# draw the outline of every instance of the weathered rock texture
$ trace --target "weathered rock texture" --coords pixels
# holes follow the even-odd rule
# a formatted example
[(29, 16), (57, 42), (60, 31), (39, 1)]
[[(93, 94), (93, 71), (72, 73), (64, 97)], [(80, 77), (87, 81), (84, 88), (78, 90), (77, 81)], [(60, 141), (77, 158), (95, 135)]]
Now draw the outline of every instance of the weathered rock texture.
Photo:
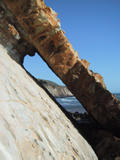
[(22, 64), (23, 59), (26, 54), (34, 55), (35, 48), (28, 42), (25, 39), (28, 35), (22, 30), (14, 16), (7, 10), (2, 0), (0, 2), (0, 92), (1, 90), (0, 99), (0, 160), (64, 160), (68, 159), (73, 160), (73, 159), (86, 160), (97, 160), (97, 158), (93, 151), (86, 141), (84, 140), (59, 108), (50, 98), (43, 89), (37, 86), (37, 85), (26, 73), (17, 63)]
[[(8, 54), (17, 62), (21, 64), (23, 63), (24, 56), (27, 54), (34, 55), (36, 50), (33, 46), (32, 44), (31, 44), (23, 38), (26, 37), (27, 37), (27, 33), (23, 30), (17, 22), (16, 18), (9, 11), (6, 7), (2, 0), (0, 2), (0, 46), (1, 46), (5, 47), (8, 51)], [(24, 37), (23, 36), (24, 34)]]
[(0, 92), (1, 90), (0, 99), (0, 160), (76, 160), (97, 160), (97, 158), (90, 146), (88, 144), (80, 135), (63, 113), (59, 108), (50, 98), (43, 89), (38, 86), (17, 63), (8, 56), (8, 47), (4, 48), (1, 44), (0, 53)]
[(66, 88), (68, 87), (62, 86), (61, 86), (51, 81), (45, 80), (37, 79), (38, 84), (42, 85), (42, 86), (48, 90), (54, 97), (64, 97), (73, 96), (71, 92)]
[(60, 27), (59, 19), (56, 19), (57, 15), (53, 10), (45, 5), (43, 0), (17, 0), (19, 1), (4, 0), (9, 8), (13, 13), (16, 17), (21, 26), (27, 34), (27, 38), (38, 50), (40, 54), (52, 69), (61, 79), (67, 86), (70, 90), (77, 98), (91, 115), (104, 127), (113, 130), (120, 130), (120, 103), (114, 95), (109, 92), (99, 78), (94, 75), (88, 68), (89, 64), (87, 61), (78, 59), (78, 54), (73, 49), (71, 45), (68, 41)]

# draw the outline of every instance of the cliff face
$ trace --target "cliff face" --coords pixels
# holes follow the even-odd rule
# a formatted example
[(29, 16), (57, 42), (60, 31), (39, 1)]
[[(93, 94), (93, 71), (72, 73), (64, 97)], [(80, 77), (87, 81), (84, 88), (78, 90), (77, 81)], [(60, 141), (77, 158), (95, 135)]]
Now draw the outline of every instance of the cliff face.
[(6, 48), (1, 45), (0, 52), (0, 92), (1, 90), (0, 99), (0, 159), (3, 160), (62, 160), (60, 159), (67, 160), (67, 159), (71, 160), (75, 159), (80, 160), (97, 160), (97, 158), (90, 146), (88, 144), (81, 136), (77, 131), (59, 108), (50, 98), (45, 92), (45, 91), (36, 84), (17, 63), (8, 56)]
[(82, 60), (78, 58), (78, 54), (79, 53), (75, 52), (67, 38), (64, 34), (60, 27), (60, 23), (57, 18), (57, 14), (50, 8), (46, 6), (43, 0), (17, 0), (19, 1), (4, 0), (11, 11), (17, 19), (20, 25), (25, 31), (26, 34), (25, 39), (33, 44), (40, 54), (50, 67), (60, 78), (68, 88), (81, 103), (85, 108), (94, 118), (104, 128), (117, 132), (120, 128), (120, 119), (119, 121), (120, 113), (120, 101), (111, 93), (106, 89), (101, 76), (98, 76), (89, 70), (89, 64), (86, 60)]
[[(42, 88), (41, 88), (31, 79), (20, 65), (26, 53), (31, 53), (29, 54), (34, 55), (34, 48), (30, 43), (23, 39), (23, 35), (26, 36), (26, 34), (20, 27), (15, 18), (6, 8), (2, 0), (0, 2), (0, 92), (1, 90), (0, 99), (0, 160), (62, 160), (60, 159), (67, 160), (67, 159), (71, 160), (75, 159), (80, 160), (97, 160), (96, 155), (88, 144), (77, 131), (59, 108), (50, 98)], [(19, 32), (17, 30), (20, 30), (20, 35)]]
[(72, 93), (66, 88), (68, 87), (62, 86), (61, 86), (53, 82), (46, 80), (42, 80), (38, 79), (37, 82), (38, 80), (38, 84), (42, 85), (44, 87), (55, 97), (63, 97), (72, 96)]

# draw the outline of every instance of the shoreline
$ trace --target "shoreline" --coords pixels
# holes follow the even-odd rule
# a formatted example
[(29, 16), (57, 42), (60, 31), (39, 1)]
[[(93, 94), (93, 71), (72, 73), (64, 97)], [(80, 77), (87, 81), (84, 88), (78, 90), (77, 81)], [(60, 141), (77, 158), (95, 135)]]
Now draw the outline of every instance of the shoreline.
[(55, 96), (55, 98), (68, 98), (71, 97), (70, 98), (75, 96), (71, 95), (71, 96)]

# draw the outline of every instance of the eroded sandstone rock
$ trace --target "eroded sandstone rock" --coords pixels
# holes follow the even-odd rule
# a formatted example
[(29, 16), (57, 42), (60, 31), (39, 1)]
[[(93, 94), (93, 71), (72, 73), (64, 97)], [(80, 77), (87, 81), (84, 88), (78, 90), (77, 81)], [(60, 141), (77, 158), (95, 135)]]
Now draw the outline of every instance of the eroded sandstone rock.
[(2, 0), (0, 2), (0, 47), (2, 48), (6, 48), (8, 50), (8, 54), (17, 62), (20, 64), (22, 64), (25, 55), (28, 54), (32, 56), (34, 55), (36, 50), (34, 46), (24, 39), (28, 36), (27, 34), (20, 26), (17, 22), (16, 18), (12, 14), (6, 7)]
[(14, 16), (7, 10), (2, 0), (0, 2), (0, 92), (1, 90), (0, 99), (0, 160), (59, 160), (63, 159), (64, 160), (68, 159), (73, 160), (85, 159), (97, 160), (96, 155), (86, 141), (84, 140), (59, 108), (51, 99), (42, 88), (38, 87), (37, 85), (26, 73), (17, 63), (22, 64), (23, 59), (25, 55), (29, 53), (29, 54), (33, 55), (36, 49), (25, 39), (29, 35), (23, 30), (22, 30)]
[(49, 8), (44, 4), (43, 0), (37, 0), (33, 1), (21, 0), (15, 1), (5, 0), (6, 4), (10, 8), (20, 24), (24, 29), (28, 36), (28, 40), (37, 48), (40, 54), (48, 64), (67, 86), (70, 90), (77, 98), (83, 105), (86, 109), (103, 127), (108, 128), (112, 130), (120, 130), (120, 108), (119, 110), (120, 103), (115, 96), (110, 93), (105, 87), (102, 79), (100, 75), (92, 74), (91, 73), (88, 68), (90, 63), (85, 63), (88, 61), (82, 61), (78, 59), (78, 54), (73, 49), (71, 45), (68, 41), (60, 27), (59, 20), (56, 19), (57, 14), (50, 8)]
[[(72, 46), (69, 42), (65, 36), (63, 31), (61, 30), (59, 21), (56, 17), (57, 15), (52, 9), (47, 7), (42, 0), (33, 0), (35, 1), (29, 0), (30, 1), (24, 0), (13, 1), (9, 0), (4, 0), (9, 8), (13, 13), (16, 17), (21, 26), (27, 34), (27, 40), (33, 44), (38, 50), (40, 54), (50, 67), (61, 79), (82, 104), (89, 113), (104, 127), (117, 132), (120, 128), (120, 103), (116, 97), (107, 90), (103, 84), (102, 78), (95, 75), (96, 74), (91, 74), (91, 71), (89, 71), (88, 66), (86, 67), (82, 61), (78, 59), (78, 53), (73, 50)], [(100, 81), (97, 80), (100, 78)]]
[(54, 82), (47, 80), (45, 80), (37, 79), (38, 84), (42, 86), (47, 89), (50, 93), (51, 94), (53, 95), (51, 96), (58, 97), (66, 97), (73, 96), (71, 92), (68, 90), (66, 86), (61, 86), (57, 84)]
[(77, 131), (59, 108), (50, 98), (43, 89), (39, 87), (15, 61), (11, 59), (8, 55), (7, 47), (5, 48), (1, 44), (0, 53), (0, 92), (1, 90), (0, 99), (0, 160), (74, 160), (97, 160), (96, 155), (88, 144)]

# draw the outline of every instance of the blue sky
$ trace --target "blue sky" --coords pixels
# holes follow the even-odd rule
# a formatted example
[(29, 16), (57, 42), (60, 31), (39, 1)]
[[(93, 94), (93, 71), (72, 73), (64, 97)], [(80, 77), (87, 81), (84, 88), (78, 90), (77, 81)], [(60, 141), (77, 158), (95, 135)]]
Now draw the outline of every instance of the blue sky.
[[(66, 35), (70, 42), (72, 43), (74, 50), (77, 50), (80, 58), (88, 60), (90, 63), (90, 67), (93, 71), (101, 74), (104, 78), (107, 88), (112, 92), (120, 92), (120, 0), (53, 0), (46, 0), (45, 3), (52, 8), (58, 13), (58, 17), (61, 23), (61, 27), (66, 33)], [(30, 72), (37, 78), (46, 79), (54, 81), (60, 84), (63, 84), (59, 79), (55, 77), (53, 73), (47, 68), (45, 63), (41, 60), (37, 54), (33, 58), (26, 56), (24, 63), (25, 68)]]

